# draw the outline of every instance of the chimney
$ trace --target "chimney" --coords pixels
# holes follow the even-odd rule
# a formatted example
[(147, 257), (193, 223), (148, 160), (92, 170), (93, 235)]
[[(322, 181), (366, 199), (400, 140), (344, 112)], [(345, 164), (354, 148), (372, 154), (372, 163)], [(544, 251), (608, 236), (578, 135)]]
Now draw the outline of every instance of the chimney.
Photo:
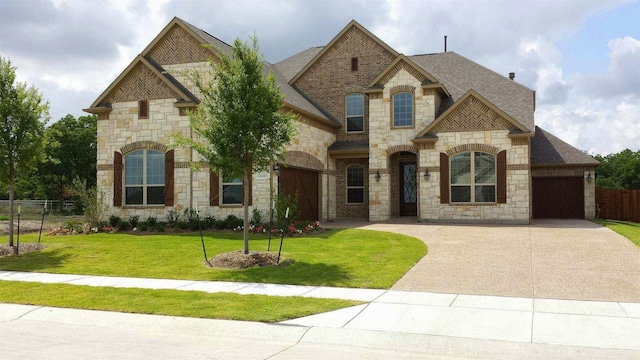
[(447, 52), (447, 37), (445, 34), (444, 39), (444, 52)]
[(509, 74), (509, 78), (512, 80), (514, 80), (515, 76), (515, 72), (510, 72)]

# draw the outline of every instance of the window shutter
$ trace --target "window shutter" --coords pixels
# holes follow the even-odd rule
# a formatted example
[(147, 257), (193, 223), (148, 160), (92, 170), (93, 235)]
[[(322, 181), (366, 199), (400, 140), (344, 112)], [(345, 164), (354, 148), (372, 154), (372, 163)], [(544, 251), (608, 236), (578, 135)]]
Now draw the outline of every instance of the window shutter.
[(116, 151), (114, 153), (114, 164), (113, 168), (114, 174), (114, 187), (113, 191), (114, 191), (113, 203), (114, 207), (122, 207), (122, 179), (123, 173), (122, 154)]
[(507, 195), (506, 172), (507, 165), (506, 154), (506, 149), (498, 153), (497, 158), (496, 177), (497, 175), (496, 184), (496, 191), (497, 203), (506, 203)]
[(210, 171), (210, 191), (209, 202), (210, 206), (218, 206), (219, 204), (219, 176), (215, 173), (212, 171)]
[(174, 150), (170, 150), (165, 153), (165, 206), (174, 206), (174, 183), (175, 185), (174, 176)]
[(440, 204), (449, 204), (449, 195), (450, 191), (449, 186), (449, 156), (445, 153), (440, 153)]

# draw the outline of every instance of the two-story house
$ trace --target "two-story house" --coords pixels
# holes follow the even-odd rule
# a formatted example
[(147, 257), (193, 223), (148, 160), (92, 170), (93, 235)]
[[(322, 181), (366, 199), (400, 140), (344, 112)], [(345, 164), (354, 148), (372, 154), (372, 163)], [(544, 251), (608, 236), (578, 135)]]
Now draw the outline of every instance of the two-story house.
[(272, 186), (287, 194), (298, 194), (299, 207), (307, 220), (364, 219), (378, 222), (404, 216), (426, 221), (529, 223), (532, 218), (589, 218), (595, 216), (595, 160), (534, 124), (535, 92), (454, 52), (407, 56), (397, 52), (353, 20), (325, 46), (314, 47), (274, 64), (264, 63), (265, 68), (275, 73), (285, 100), (285, 110), (298, 114), (298, 134), (288, 147), (278, 176), (274, 171), (251, 175), (251, 194), (242, 194), (242, 181), (192, 167), (201, 160), (194, 150), (173, 147), (175, 133), (192, 136), (186, 109), (198, 106), (198, 93), (187, 71), (197, 71), (207, 77), (208, 61), (216, 51), (230, 52), (228, 44), (175, 17), (86, 111), (98, 115), (98, 186), (108, 197), (112, 214), (164, 217), (170, 209), (192, 208), (216, 217), (240, 214), (244, 195), (252, 208), (268, 213)]

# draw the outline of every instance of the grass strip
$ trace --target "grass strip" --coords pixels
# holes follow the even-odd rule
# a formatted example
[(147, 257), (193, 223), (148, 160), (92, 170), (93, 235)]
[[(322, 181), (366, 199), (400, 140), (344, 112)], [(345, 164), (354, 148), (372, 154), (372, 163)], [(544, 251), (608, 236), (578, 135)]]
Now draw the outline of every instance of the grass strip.
[(194, 291), (138, 289), (126, 288), (98, 287), (63, 284), (36, 283), (13, 281), (0, 281), (0, 303), (13, 303), (31, 305), (146, 314), (218, 319), (250, 321), (273, 323), (357, 305), (363, 303), (358, 301), (296, 297), (283, 297), (259, 295), (241, 295), (229, 293), (210, 293)]
[(608, 228), (625, 237), (635, 244), (636, 246), (640, 247), (640, 224), (631, 222), (615, 221), (607, 220), (595, 219), (592, 221)]

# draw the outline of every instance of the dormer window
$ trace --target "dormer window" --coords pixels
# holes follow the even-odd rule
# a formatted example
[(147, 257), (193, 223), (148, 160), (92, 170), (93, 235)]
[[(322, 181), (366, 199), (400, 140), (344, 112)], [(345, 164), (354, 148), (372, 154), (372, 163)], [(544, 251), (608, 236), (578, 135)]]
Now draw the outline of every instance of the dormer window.
[(357, 93), (347, 95), (346, 100), (346, 130), (349, 134), (349, 132), (364, 132), (364, 95)]

